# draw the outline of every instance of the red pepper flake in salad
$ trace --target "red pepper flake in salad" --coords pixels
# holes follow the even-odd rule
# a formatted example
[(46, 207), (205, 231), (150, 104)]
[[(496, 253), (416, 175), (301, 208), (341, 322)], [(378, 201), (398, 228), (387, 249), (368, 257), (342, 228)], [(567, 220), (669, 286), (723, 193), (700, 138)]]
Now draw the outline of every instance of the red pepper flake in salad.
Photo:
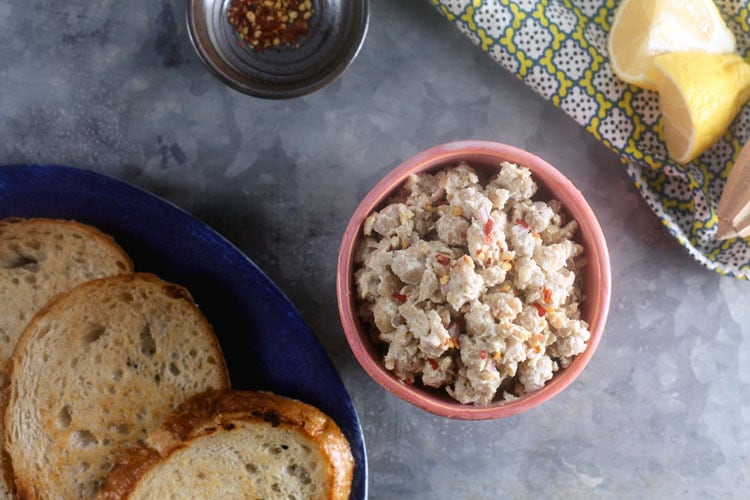
[(402, 303), (405, 303), (407, 300), (407, 296), (403, 294), (397, 293), (393, 293), (391, 297)]
[(538, 314), (541, 317), (545, 316), (546, 312), (547, 312), (546, 308), (542, 305), (538, 303), (536, 303), (532, 304), (536, 307)]
[(490, 244), (492, 241), (492, 233), (495, 226), (494, 220), (490, 216), (484, 226), (484, 235), (485, 233), (484, 242), (486, 244)]
[(488, 218), (487, 221), (484, 226), (484, 231), (487, 236), (491, 235), (495, 225), (494, 221), (492, 218)]
[(297, 43), (300, 38), (308, 33), (308, 21), (312, 16), (312, 0), (232, 0), (226, 12), (229, 23), (234, 29), (238, 37), (251, 48), (257, 51), (261, 51), (270, 47), (291, 46)]
[(524, 220), (520, 218), (519, 218), (515, 220), (515, 222), (516, 224), (521, 226), (526, 229), (529, 229), (530, 227), (528, 223)]
[(439, 368), (439, 364), (438, 363), (435, 359), (431, 358), (427, 358), (427, 362), (429, 363), (433, 370), (437, 370)]
[(487, 351), (483, 349), (484, 350), (480, 350), (479, 356), (481, 360), (487, 359)]
[(451, 259), (447, 255), (439, 253), (438, 252), (435, 256), (437, 262), (441, 264), (446, 266), (450, 264), (451, 263)]
[(546, 303), (550, 303), (551, 301), (553, 291), (545, 286), (544, 286), (542, 290), (543, 294), (543, 301)]

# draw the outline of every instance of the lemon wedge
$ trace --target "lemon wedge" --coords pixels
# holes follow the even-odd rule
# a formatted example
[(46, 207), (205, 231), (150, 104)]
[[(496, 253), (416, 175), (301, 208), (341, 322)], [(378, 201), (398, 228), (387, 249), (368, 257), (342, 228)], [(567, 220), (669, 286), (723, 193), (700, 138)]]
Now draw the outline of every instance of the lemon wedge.
[(627, 82), (648, 89), (656, 89), (655, 77), (653, 73), (653, 58), (661, 53), (695, 51), (717, 54), (736, 52), (736, 39), (722, 18), (713, 0), (623, 0), (614, 15), (608, 40), (608, 50), (613, 71), (618, 77)]
[(665, 139), (669, 155), (678, 162), (685, 163), (693, 160), (718, 140), (750, 97), (750, 66), (737, 54), (712, 54), (701, 52), (676, 52), (656, 56), (653, 61), (662, 114)]

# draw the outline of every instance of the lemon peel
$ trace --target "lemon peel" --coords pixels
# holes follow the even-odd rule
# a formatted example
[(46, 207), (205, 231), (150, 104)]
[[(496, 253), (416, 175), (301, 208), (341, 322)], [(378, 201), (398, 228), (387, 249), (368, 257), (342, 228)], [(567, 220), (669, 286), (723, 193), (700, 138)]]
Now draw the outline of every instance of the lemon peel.
[(692, 161), (716, 142), (726, 130), (750, 97), (750, 65), (737, 54), (713, 54), (701, 52), (677, 52), (658, 55), (654, 59), (655, 77), (663, 118), (664, 135), (669, 155), (678, 162), (685, 163)]
[(623, 0), (614, 15), (608, 40), (608, 51), (613, 72), (623, 81), (648, 89), (656, 89), (656, 77), (653, 71), (653, 60), (655, 56), (666, 53), (692, 51), (719, 54), (736, 52), (736, 39), (724, 21), (718, 9), (712, 0)]

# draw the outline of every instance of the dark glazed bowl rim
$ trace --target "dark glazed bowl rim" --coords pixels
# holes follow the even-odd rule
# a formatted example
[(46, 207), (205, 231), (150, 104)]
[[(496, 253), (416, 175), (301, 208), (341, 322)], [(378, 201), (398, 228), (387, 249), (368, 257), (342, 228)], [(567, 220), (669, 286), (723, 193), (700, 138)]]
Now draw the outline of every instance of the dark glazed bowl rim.
[(313, 14), (308, 35), (301, 40), (299, 46), (277, 49), (273, 48), (258, 52), (238, 46), (237, 39), (225, 16), (226, 10), (231, 0), (188, 0), (186, 13), (188, 32), (192, 44), (201, 61), (214, 76), (233, 89), (251, 96), (269, 99), (285, 99), (303, 96), (321, 89), (336, 80), (354, 61), (363, 45), (369, 25), (370, 0), (313, 0)]

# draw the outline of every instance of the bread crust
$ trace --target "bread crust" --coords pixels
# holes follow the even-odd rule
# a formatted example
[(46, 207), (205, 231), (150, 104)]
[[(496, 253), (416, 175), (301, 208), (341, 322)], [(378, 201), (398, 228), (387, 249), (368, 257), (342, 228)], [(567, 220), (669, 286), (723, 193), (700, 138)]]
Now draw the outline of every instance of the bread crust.
[[(4, 417), (4, 442), (7, 453), (7, 466), (14, 476), (17, 498), (41, 498), (45, 497), (38, 489), (39, 485), (34, 471), (24, 467), (20, 470), (15, 462), (14, 453), (17, 447), (32, 446), (26, 443), (15, 443), (19, 437), (13, 435), (13, 419), (11, 415), (11, 407), (19, 403), (17, 372), (24, 355), (43, 356), (36, 347), (39, 340), (39, 331), (51, 323), (55, 324), (55, 318), (77, 301), (86, 296), (97, 297), (99, 293), (109, 287), (115, 290), (130, 289), (147, 286), (156, 287), (166, 296), (178, 302), (183, 302), (187, 308), (195, 311), (193, 318), (196, 322), (196, 330), (201, 332), (202, 343), (208, 343), (207, 351), (214, 354), (216, 365), (213, 375), (216, 379), (215, 387), (227, 389), (230, 385), (228, 371), (218, 342), (208, 321), (199, 310), (188, 290), (181, 286), (163, 280), (157, 276), (149, 273), (133, 273), (89, 281), (56, 296), (40, 310), (25, 329), (7, 366), (7, 386), (2, 395), (2, 409)], [(46, 420), (44, 427), (50, 433), (60, 432), (53, 423), (51, 414), (45, 416)], [(132, 421), (136, 421), (135, 413), (137, 410), (134, 404)], [(166, 415), (162, 415), (157, 426)], [(92, 309), (98, 305), (91, 304)], [(57, 472), (60, 476), (66, 473)], [(157, 394), (150, 394), (152, 398)], [(164, 397), (171, 396), (164, 393)]]
[(99, 240), (111, 247), (113, 251), (120, 253), (122, 258), (132, 266), (132, 262), (130, 258), (115, 240), (112, 236), (91, 225), (72, 219), (62, 219), (43, 217), (32, 217), (28, 218), (20, 217), (7, 217), (0, 220), (0, 229), (15, 226), (37, 227), (52, 226), (67, 226), (71, 228), (75, 228), (89, 235), (91, 238)]
[(327, 460), (327, 475), (329, 483), (326, 487), (327, 497), (332, 500), (344, 500), (349, 498), (353, 473), (354, 463), (349, 443), (335, 422), (319, 409), (303, 402), (262, 391), (222, 390), (218, 391), (207, 391), (188, 400), (178, 407), (165, 421), (161, 429), (150, 434), (144, 443), (129, 447), (121, 454), (104, 483), (96, 499), (105, 500), (128, 498), (148, 471), (177, 451), (189, 446), (199, 438), (218, 432), (231, 430), (242, 422), (256, 422), (275, 427), (287, 427), (304, 434), (308, 442), (322, 451)]

